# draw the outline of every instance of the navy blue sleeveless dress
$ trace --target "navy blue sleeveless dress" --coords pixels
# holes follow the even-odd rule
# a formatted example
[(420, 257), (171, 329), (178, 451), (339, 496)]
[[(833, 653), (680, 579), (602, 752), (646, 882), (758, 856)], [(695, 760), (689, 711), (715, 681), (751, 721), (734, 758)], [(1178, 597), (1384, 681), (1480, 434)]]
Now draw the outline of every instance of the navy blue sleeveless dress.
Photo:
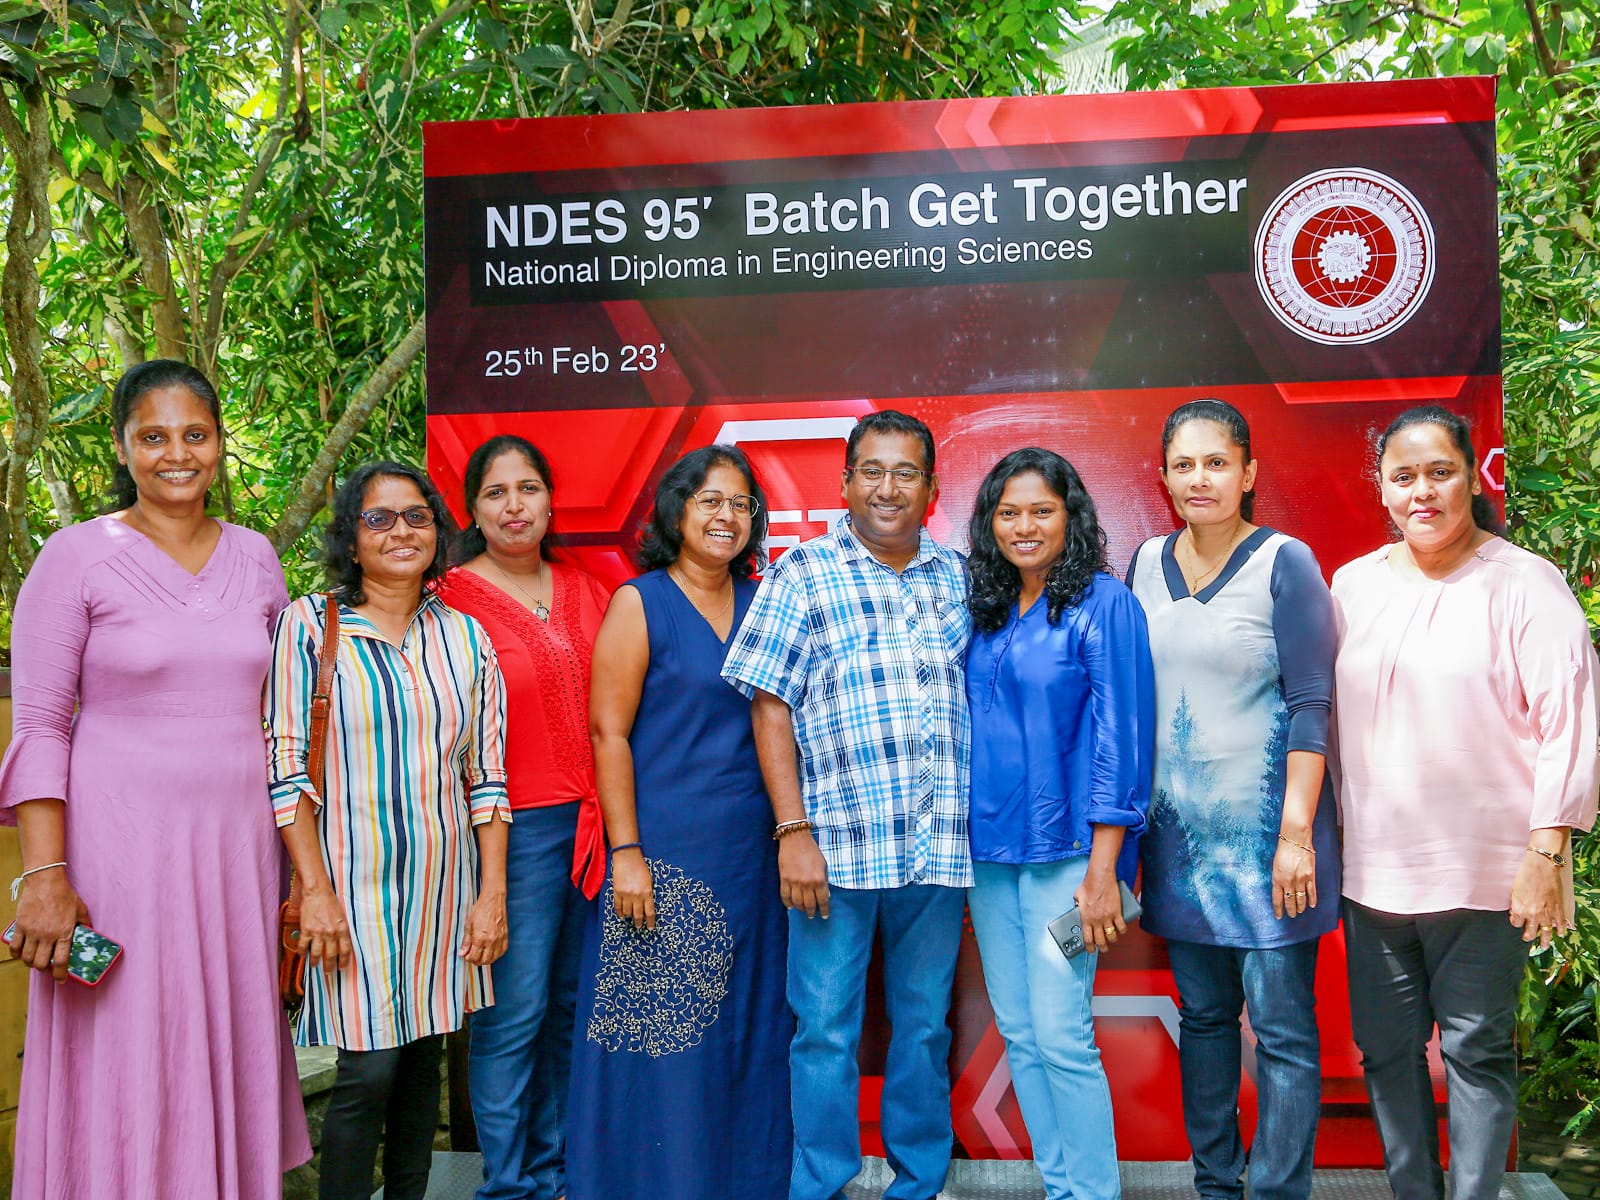
[[(749, 701), (719, 677), (727, 647), (663, 570), (632, 580), (642, 599), (648, 629), (650, 660), (631, 737), (640, 839), (654, 876), (657, 929), (643, 932), (615, 917), (610, 880), (591, 911), (583, 950), (572, 1068), (567, 1157), (568, 1200), (787, 1200), (792, 1150), (787, 1066), (794, 1021), (785, 998), (787, 915), (781, 904), (771, 810), (755, 753)], [(734, 630), (742, 622), (756, 588), (751, 581), (735, 581)]]

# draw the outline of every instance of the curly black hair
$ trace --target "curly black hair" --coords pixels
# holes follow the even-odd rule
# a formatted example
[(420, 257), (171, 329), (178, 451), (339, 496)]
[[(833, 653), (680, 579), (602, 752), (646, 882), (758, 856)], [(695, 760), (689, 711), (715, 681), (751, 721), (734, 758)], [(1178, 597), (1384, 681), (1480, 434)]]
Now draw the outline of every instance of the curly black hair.
[[(1251, 438), (1247, 420), (1237, 408), (1221, 399), (1201, 398), (1182, 404), (1171, 413), (1165, 423), (1161, 437), (1162, 455), (1161, 472), (1166, 475), (1166, 454), (1177, 431), (1191, 421), (1206, 421), (1222, 427), (1232, 442), (1242, 450), (1244, 463), (1248, 464), (1252, 459)], [(1255, 493), (1254, 489), (1241, 495), (1240, 514), (1245, 522), (1253, 521)]]
[(1096, 508), (1078, 473), (1065, 458), (1049, 450), (1031, 446), (1009, 453), (992, 468), (979, 486), (969, 527), (969, 605), (975, 627), (987, 633), (1004, 627), (1021, 593), (1021, 576), (1017, 568), (1004, 557), (993, 529), (993, 519), (1007, 483), (1015, 476), (1032, 473), (1040, 476), (1065, 505), (1067, 524), (1064, 549), (1047, 574), (1044, 594), (1049, 622), (1056, 625), (1064, 608), (1077, 606), (1091, 585), (1096, 572), (1105, 569), (1107, 538), (1097, 519)]
[[(223, 431), (219, 397), (210, 381), (199, 369), (179, 360), (157, 359), (137, 364), (125, 371), (114, 387), (111, 403), (111, 428), (114, 437), (120, 442), (138, 404), (151, 391), (174, 385), (186, 388), (207, 407), (220, 435)], [(116, 512), (132, 507), (138, 499), (137, 487), (129, 468), (120, 461), (115, 468), (103, 512)]]
[(448, 564), (449, 547), (455, 532), (455, 526), (441, 495), (427, 475), (411, 465), (390, 461), (378, 461), (361, 465), (347, 477), (334, 496), (331, 506), (331, 518), (324, 535), (324, 559), (328, 582), (340, 602), (354, 607), (365, 603), (362, 568), (356, 560), (358, 528), (366, 490), (376, 478), (389, 477), (410, 481), (417, 487), (435, 517), (436, 547), (433, 559), (423, 577), (424, 586), (444, 574)]
[(766, 497), (744, 453), (734, 445), (713, 444), (690, 452), (671, 466), (658, 484), (652, 511), (641, 534), (636, 558), (642, 572), (665, 568), (676, 562), (682, 547), (681, 521), (689, 498), (700, 491), (714, 466), (727, 465), (743, 474), (759, 506), (752, 518), (750, 539), (741, 553), (729, 565), (731, 576), (740, 579), (750, 578), (765, 566), (765, 542), (768, 518)]
[[(492, 463), (503, 454), (510, 452), (518, 453), (531, 465), (553, 497), (554, 490), (550, 465), (547, 458), (539, 448), (523, 437), (512, 434), (502, 434), (489, 438), (475, 449), (467, 461), (463, 475), (464, 507), (472, 521), (455, 537), (452, 553), (452, 563), (461, 564), (486, 552), (486, 540), (474, 517), (476, 495), (482, 487), (483, 477)], [(539, 547), (541, 558), (547, 560), (558, 556), (554, 553), (560, 546), (559, 538), (548, 525)]]
[[(1408, 409), (1395, 418), (1388, 427), (1374, 438), (1374, 469), (1381, 479), (1381, 462), (1389, 440), (1406, 428), (1428, 424), (1436, 425), (1445, 431), (1462, 456), (1469, 475), (1476, 469), (1477, 461), (1467, 420), (1455, 412), (1438, 405), (1422, 405)], [(1480, 491), (1471, 496), (1471, 512), (1475, 525), (1485, 531), (1499, 536), (1504, 531), (1493, 503)]]

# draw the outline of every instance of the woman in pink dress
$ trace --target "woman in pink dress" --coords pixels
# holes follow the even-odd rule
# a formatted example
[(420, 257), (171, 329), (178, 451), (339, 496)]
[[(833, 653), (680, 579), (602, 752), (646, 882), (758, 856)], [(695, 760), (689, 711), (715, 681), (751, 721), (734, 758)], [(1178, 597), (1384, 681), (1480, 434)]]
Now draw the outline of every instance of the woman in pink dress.
[[(276, 918), (282, 857), (268, 797), (260, 702), (274, 617), (288, 600), (277, 558), (261, 535), (206, 517), (204, 504), (221, 456), (220, 410), (215, 392), (199, 370), (161, 359), (133, 367), (118, 382), (111, 405), (119, 466), (111, 513), (51, 536), (21, 590), (13, 620), (14, 737), (0, 770), (0, 817), (18, 824), (25, 872), (10, 953), (33, 966), (17, 1132), (14, 1196), (21, 1200), (199, 1200), (278, 1197), (284, 1171), (310, 1157), (294, 1059), (276, 988)], [(76, 924), (91, 926), (123, 946), (122, 957), (93, 989), (62, 978)]]

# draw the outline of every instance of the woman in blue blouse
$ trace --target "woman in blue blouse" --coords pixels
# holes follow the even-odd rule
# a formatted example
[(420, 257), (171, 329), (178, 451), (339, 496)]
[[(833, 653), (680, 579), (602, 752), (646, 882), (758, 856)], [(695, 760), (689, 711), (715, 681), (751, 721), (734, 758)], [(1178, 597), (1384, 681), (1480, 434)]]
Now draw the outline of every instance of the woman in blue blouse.
[(967, 690), (973, 725), (970, 838), (976, 880), (968, 899), (996, 1024), (1005, 1039), (1014, 1088), (1050, 1199), (1100, 1200), (1120, 1194), (1110, 1093), (1094, 1037), (1091, 1007), (1096, 958), (1088, 952), (1067, 960), (1048, 932), (1049, 922), (1078, 904), (1088, 949), (1105, 950), (1125, 931), (1117, 879), (1131, 881), (1150, 792), (1153, 680), (1144, 613), (1126, 587), (1104, 572), (1105, 540), (1091, 499), (1072, 465), (1052, 451), (1029, 447), (1009, 454), (990, 471), (980, 487), (970, 525), (970, 606), (975, 629), (967, 660)]
[(1143, 848), (1143, 928), (1166, 939), (1180, 1004), (1180, 1070), (1186, 1130), (1193, 1151), (1197, 1192), (1210, 1200), (1242, 1198), (1246, 1160), (1237, 1115), (1241, 1075), (1241, 1010), (1248, 1009), (1254, 1037), (1259, 1120), (1248, 1160), (1252, 1200), (1306, 1200), (1311, 1190), (1313, 1149), (1320, 1106), (1320, 1065), (1314, 987), (1318, 939), (1336, 925), (1340, 880), (1334, 806), (1324, 779), (1335, 646), (1334, 607), (1316, 561), (1304, 543), (1250, 522), (1256, 468), (1245, 418), (1229, 404), (1199, 399), (1175, 409), (1164, 427), (1162, 477), (1184, 529), (1146, 541), (1130, 565), (1127, 581), (1147, 612), (1156, 673), (1157, 715), (1154, 792)]

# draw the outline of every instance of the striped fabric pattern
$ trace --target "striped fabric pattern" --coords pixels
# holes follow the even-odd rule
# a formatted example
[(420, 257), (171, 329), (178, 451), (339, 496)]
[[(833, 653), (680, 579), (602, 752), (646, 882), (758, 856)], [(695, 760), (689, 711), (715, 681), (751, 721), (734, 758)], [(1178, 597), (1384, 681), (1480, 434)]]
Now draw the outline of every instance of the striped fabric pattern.
[(317, 803), (324, 860), (351, 927), (355, 962), (341, 972), (309, 967), (297, 1041), (303, 1045), (333, 1045), (357, 1051), (389, 1048), (461, 1027), (466, 1013), (493, 1003), (489, 971), (459, 958), (466, 917), (478, 891), (478, 852), (473, 827), (491, 820), (496, 811), (509, 823), (504, 766), (504, 689), (492, 644), (479, 623), (427, 594), (398, 647), (385, 640), (373, 624), (344, 605), (340, 609), (340, 637), (325, 756), (325, 795), (318, 796), (305, 772), (311, 701), (316, 681), (326, 599), (316, 594), (290, 603), (277, 620), (266, 693), (271, 798), (279, 827), (292, 823), (302, 791)]
[(759, 689), (777, 697), (792, 709), (807, 817), (813, 821), (832, 887), (877, 890), (915, 884), (966, 887), (973, 883), (968, 843), (968, 784), (971, 755), (971, 732), (963, 663), (971, 632), (963, 558), (922, 531), (918, 553), (899, 574), (875, 558), (854, 535), (847, 515), (830, 532), (787, 552), (767, 573), (726, 657), (721, 675), (747, 696)]

